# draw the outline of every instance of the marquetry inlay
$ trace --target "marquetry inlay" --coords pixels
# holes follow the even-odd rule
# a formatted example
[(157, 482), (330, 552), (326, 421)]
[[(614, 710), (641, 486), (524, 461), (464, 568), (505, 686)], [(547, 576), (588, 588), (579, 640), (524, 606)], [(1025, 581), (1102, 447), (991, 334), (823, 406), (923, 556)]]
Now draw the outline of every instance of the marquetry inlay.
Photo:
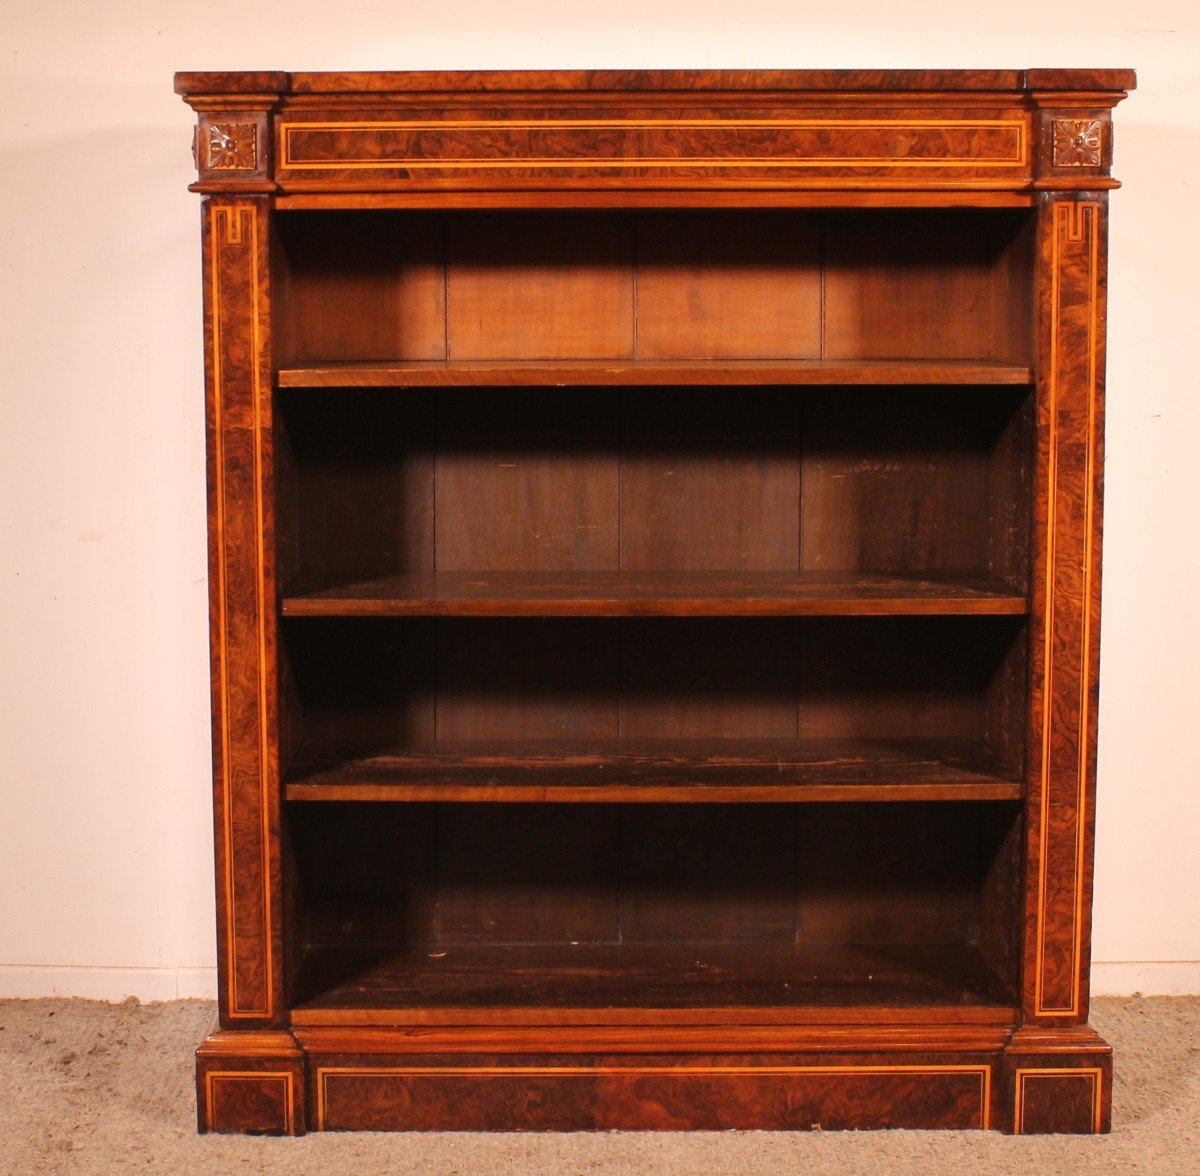
[(206, 1118), (210, 1130), (219, 1126), (214, 1116), (214, 1109), (221, 1094), (218, 1087), (225, 1087), (226, 1094), (240, 1085), (261, 1089), (282, 1084), (283, 1131), (286, 1135), (296, 1134), (296, 1102), (295, 1075), (290, 1071), (276, 1072), (256, 1070), (210, 1070), (205, 1074)]
[[(410, 171), (527, 168), (551, 170), (655, 168), (687, 169), (699, 166), (724, 170), (751, 168), (818, 169), (836, 166), (913, 169), (1011, 169), (1023, 167), (1028, 159), (1027, 124), (1023, 118), (946, 119), (940, 118), (871, 119), (867, 118), (507, 119), (296, 121), (281, 126), (281, 165), (283, 169), (355, 171), (400, 168)], [(597, 149), (598, 139), (608, 150)]]
[(1015, 1075), (1013, 1132), (1019, 1135), (1025, 1133), (1025, 1108), (1028, 1082), (1032, 1080), (1066, 1082), (1083, 1080), (1088, 1082), (1091, 1113), (1091, 1133), (1101, 1133), (1103, 1117), (1103, 1070), (1093, 1067), (1085, 1068), (1075, 1067), (1071, 1068), (1018, 1068)]
[[(211, 376), (215, 470), (213, 523), (218, 539), (213, 570), (216, 590), (214, 656), (219, 667), (217, 705), (220, 756), (224, 875), (226, 906), (226, 960), (229, 973), (227, 1017), (231, 1019), (268, 1019), (274, 1012), (274, 963), (272, 953), (252, 946), (273, 944), (270, 842), (270, 751), (267, 642), (268, 607), (264, 578), (266, 562), (263, 484), (265, 432), (260, 364), (263, 325), (257, 210), (253, 204), (210, 205), (210, 322), (212, 357)], [(228, 520), (236, 521), (238, 511), (249, 511), (253, 522), (253, 595), (249, 629), (243, 601), (233, 586), (241, 565), (228, 537)], [(256, 813), (257, 869), (239, 871), (234, 862), (239, 853), (248, 859), (246, 835), (236, 833), (238, 807)], [(245, 502), (246, 455), (227, 452), (236, 433), (225, 426), (226, 419), (239, 420), (245, 412), (251, 440), (249, 502)], [(252, 673), (241, 677), (234, 666), (232, 633), (254, 633)], [(247, 713), (255, 716), (256, 745), (240, 752), (236, 741)], [(240, 924), (233, 912), (256, 912), (261, 935), (246, 936), (252, 921), (244, 914)]]
[[(1046, 711), (1043, 721), (1038, 816), (1038, 891), (1036, 916), (1035, 1011), (1038, 1015), (1077, 1015), (1081, 1002), (1083, 938), (1085, 915), (1088, 746), (1092, 645), (1092, 578), (1095, 562), (1095, 489), (1096, 433), (1099, 405), (1099, 372), (1094, 355), (1100, 328), (1100, 206), (1095, 202), (1062, 201), (1052, 209), (1050, 337), (1051, 347), (1047, 386), (1050, 452), (1048, 475), (1050, 499), (1045, 540), (1045, 594), (1048, 622), (1044, 636)], [(1083, 548), (1081, 614), (1075, 650), (1056, 649), (1056, 627), (1070, 632), (1062, 618), (1055, 621), (1059, 604), (1060, 561), (1078, 558), (1059, 532), (1074, 519), (1072, 490), (1064, 478), (1061, 460), (1071, 442), (1062, 440), (1061, 418), (1071, 394), (1083, 404), (1081, 515)], [(1055, 719), (1055, 709), (1067, 699), (1055, 689), (1058, 675), (1073, 684), (1078, 709), (1073, 742), (1074, 754), (1063, 764), (1060, 747), (1057, 758), (1052, 735), (1072, 719)], [(1070, 845), (1071, 873), (1050, 871), (1051, 848), (1058, 842)], [(1058, 895), (1068, 889), (1071, 906), (1065, 907)], [(1071, 361), (1080, 355), (1085, 361), (1077, 371)]]
[(679, 1066), (649, 1065), (615, 1066), (598, 1065), (524, 1066), (318, 1066), (316, 1072), (317, 1130), (325, 1130), (331, 1079), (376, 1079), (392, 1077), (407, 1079), (468, 1079), (553, 1077), (560, 1079), (596, 1079), (600, 1077), (634, 1078), (652, 1075), (684, 1081), (702, 1075), (709, 1079), (743, 1077), (749, 1075), (837, 1079), (843, 1077), (920, 1077), (960, 1076), (978, 1079), (979, 1129), (991, 1128), (991, 1067), (985, 1064), (899, 1064), (820, 1066), (790, 1065), (758, 1066), (747, 1065)]

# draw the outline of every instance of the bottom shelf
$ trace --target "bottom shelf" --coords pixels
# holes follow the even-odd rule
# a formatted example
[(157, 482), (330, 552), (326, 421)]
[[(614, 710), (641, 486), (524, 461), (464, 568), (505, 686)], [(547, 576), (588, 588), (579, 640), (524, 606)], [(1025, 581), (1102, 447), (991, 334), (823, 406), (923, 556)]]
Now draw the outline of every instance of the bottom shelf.
[(855, 1020), (918, 1021), (936, 1011), (940, 1020), (1002, 1025), (1014, 1021), (1013, 998), (974, 948), (967, 944), (920, 944), (687, 945), (429, 945), (405, 949), (311, 949), (300, 971), (292, 1017), (293, 1025), (499, 1024), (631, 1024), (645, 1019), (644, 1010), (670, 1010), (678, 1023), (778, 1022)]

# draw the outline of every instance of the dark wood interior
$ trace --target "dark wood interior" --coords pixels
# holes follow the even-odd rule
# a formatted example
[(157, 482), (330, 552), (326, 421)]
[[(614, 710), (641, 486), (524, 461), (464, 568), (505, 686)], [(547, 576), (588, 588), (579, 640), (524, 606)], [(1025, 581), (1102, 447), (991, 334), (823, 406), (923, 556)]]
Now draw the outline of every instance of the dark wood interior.
[(746, 360), (943, 361), (1028, 365), (1032, 358), (1032, 217), (1025, 210), (915, 210), (827, 211), (742, 209), (723, 211), (290, 212), (276, 216), (277, 359), (284, 371), (338, 362), (435, 361), (462, 363), (564, 360), (631, 360), (649, 363)]
[(694, 788), (736, 782), (772, 787), (853, 784), (903, 796), (905, 786), (942, 786), (969, 798), (976, 786), (1010, 785), (1004, 795), (1019, 791), (1023, 770), (1024, 622), (1010, 617), (827, 618), (453, 618), (298, 618), (284, 625), (289, 759), (285, 759), (285, 780), (298, 798), (317, 785), (325, 798), (365, 796), (373, 788), (407, 800), (406, 786), (442, 786), (452, 800), (458, 790), (525, 783), (574, 800), (570, 785), (606, 789), (615, 801), (626, 787)]
[(986, 921), (1013, 917), (984, 900), (985, 883), (1018, 816), (1016, 806), (989, 804), (804, 805), (357, 805), (293, 805), (289, 811), (304, 914), (305, 962), (299, 978), (298, 1008), (371, 1009), (468, 1006), (535, 1010), (540, 1006), (610, 1009), (650, 1004), (665, 1007), (909, 1004), (1000, 1007), (1014, 995), (980, 952)]
[[(286, 611), (294, 598), (408, 573), (488, 573), (500, 594), (538, 593), (536, 574), (553, 574), (568, 596), (572, 577), (622, 572), (632, 591), (664, 573), (686, 573), (703, 592), (736, 574), (752, 593), (757, 575), (765, 589), (789, 572), (795, 585), (828, 573), (844, 573), (844, 592), (853, 595), (859, 575), (945, 581), (944, 595), (974, 595), (978, 581), (1022, 597), (1027, 585), (1033, 401), (1027, 388), (975, 387), (656, 389), (635, 396), (620, 390), (288, 390), (281, 403), (280, 492), (281, 577)], [(403, 582), (374, 589), (382, 597), (402, 595)]]
[[(624, 1005), (646, 998), (651, 973), (665, 1006), (785, 1005), (793, 983), (809, 1002), (1000, 1004), (1013, 995), (980, 950), (985, 883), (1016, 813), (993, 802), (1023, 795), (1032, 401), (1025, 368), (1030, 359), (1030, 218), (1021, 212), (904, 212), (296, 213), (278, 217), (279, 494), (285, 790), (292, 803), (304, 944), (300, 991), (305, 1006)], [(737, 801), (958, 801), (954, 806), (738, 806)], [(707, 944), (713, 961), (686, 963), (677, 945)], [(940, 945), (890, 958), (867, 945)]]

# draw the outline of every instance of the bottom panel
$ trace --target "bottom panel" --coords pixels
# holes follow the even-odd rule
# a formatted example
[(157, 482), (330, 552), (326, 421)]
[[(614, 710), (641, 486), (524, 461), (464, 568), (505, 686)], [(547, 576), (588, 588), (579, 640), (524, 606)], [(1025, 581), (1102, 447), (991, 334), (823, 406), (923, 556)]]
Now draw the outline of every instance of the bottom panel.
[(688, 1027), (659, 1024), (636, 1027), (454, 1028), (312, 1028), (291, 1032), (217, 1032), (198, 1050), (197, 1079), (200, 1130), (298, 1135), (305, 1130), (825, 1130), (891, 1128), (1001, 1129), (1018, 1134), (1108, 1131), (1111, 1100), (1111, 1050), (1088, 1028), (1056, 1031), (944, 1025)]
[(312, 1071), (317, 1129), (402, 1130), (659, 1130), (933, 1128), (987, 1128), (990, 1124), (991, 1067), (986, 1060), (964, 1063), (859, 1063), (840, 1058), (836, 1065), (804, 1064), (793, 1061), (662, 1059), (645, 1062), (598, 1058), (591, 1064), (546, 1065), (529, 1062), (483, 1066), (358, 1065), (317, 1062)]

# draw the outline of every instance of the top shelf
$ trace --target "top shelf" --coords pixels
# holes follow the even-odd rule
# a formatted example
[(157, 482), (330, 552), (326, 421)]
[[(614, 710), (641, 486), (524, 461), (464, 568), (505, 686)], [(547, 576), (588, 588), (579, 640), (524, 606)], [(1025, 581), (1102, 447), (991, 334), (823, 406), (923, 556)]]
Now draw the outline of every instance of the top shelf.
[(659, 361), (611, 360), (553, 360), (313, 362), (281, 368), (276, 375), (279, 388), (337, 388), (645, 386), (726, 386), (935, 385), (947, 386), (1028, 385), (1034, 379), (1031, 367), (986, 360), (795, 360), (681, 360)]

